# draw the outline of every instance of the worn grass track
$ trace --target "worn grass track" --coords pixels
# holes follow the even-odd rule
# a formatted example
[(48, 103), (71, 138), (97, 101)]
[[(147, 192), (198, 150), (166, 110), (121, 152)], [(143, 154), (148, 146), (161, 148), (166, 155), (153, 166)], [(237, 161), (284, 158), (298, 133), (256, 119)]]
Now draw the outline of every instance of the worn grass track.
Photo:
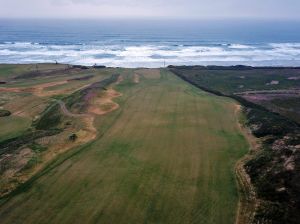
[(231, 100), (210, 95), (191, 86), (165, 70), (161, 70), (161, 75), (151, 79), (139, 72), (139, 83), (134, 82), (134, 72), (123, 70), (124, 79), (116, 88), (123, 96), (114, 100), (120, 105), (118, 110), (97, 118), (95, 122), (99, 135), (95, 141), (76, 153), (62, 154), (61, 162), (53, 164), (52, 168), (45, 171), (26, 188), (1, 205), (0, 210), (0, 223), (149, 223), (234, 223), (238, 197), (234, 172), (234, 164), (246, 151), (248, 147), (236, 124), (235, 105)]

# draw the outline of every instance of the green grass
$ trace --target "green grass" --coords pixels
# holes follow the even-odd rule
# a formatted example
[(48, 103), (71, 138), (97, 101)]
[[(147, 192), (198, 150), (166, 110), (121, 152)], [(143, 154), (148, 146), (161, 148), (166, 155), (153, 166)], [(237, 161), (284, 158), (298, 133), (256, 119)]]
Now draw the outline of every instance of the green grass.
[(7, 78), (10, 74), (10, 73), (14, 71), (14, 66), (12, 65), (0, 65), (0, 76), (1, 80), (3, 78)]
[(109, 114), (97, 118), (95, 123), (100, 135), (94, 142), (61, 156), (18, 192), (7, 201), (3, 200), (0, 209), (0, 223), (173, 223), (234, 223), (238, 197), (234, 172), (235, 163), (246, 151), (248, 147), (236, 124), (237, 118), (234, 112), (234, 104), (231, 100), (213, 96), (199, 90), (166, 71), (162, 71), (160, 79), (143, 79), (137, 84), (132, 83), (132, 71), (123, 69), (125, 80), (116, 88), (124, 95), (116, 100), (120, 105), (119, 109)]
[(47, 150), (47, 147), (41, 145), (37, 143), (34, 142), (28, 145), (28, 147), (34, 151), (34, 152), (39, 153), (43, 151)]
[(24, 118), (16, 116), (10, 115), (12, 116), (4, 117), (0, 117), (0, 141), (18, 136), (19, 134), (23, 132), (30, 127), (31, 123), (31, 120), (27, 118)]

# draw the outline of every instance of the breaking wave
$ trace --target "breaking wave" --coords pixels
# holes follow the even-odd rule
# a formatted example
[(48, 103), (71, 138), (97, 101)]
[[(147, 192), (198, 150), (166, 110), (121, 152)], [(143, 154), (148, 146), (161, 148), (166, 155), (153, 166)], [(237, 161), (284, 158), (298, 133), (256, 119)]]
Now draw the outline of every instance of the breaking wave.
[(53, 62), (88, 65), (98, 64), (99, 65), (129, 67), (161, 67), (165, 64), (170, 65), (235, 65), (240, 64), (258, 66), (300, 66), (300, 43), (278, 43), (256, 44), (221, 44), (184, 45), (164, 42), (155, 44), (142, 43), (126, 44), (114, 44), (99, 42), (92, 42), (81, 44), (56, 44), (25, 42), (4, 42), (0, 44), (0, 63), (36, 63)]

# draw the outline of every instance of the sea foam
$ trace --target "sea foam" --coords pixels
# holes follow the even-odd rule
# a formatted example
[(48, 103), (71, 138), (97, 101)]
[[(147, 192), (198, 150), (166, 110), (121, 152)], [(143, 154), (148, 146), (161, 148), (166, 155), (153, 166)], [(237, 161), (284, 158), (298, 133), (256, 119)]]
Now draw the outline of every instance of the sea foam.
[(56, 61), (63, 63), (90, 65), (99, 64), (109, 66), (138, 67), (160, 67), (165, 64), (180, 65), (206, 65), (210, 64), (225, 65), (230, 65), (243, 64), (247, 65), (290, 66), (300, 66), (300, 43), (285, 43), (249, 44), (240, 44), (236, 43), (228, 44), (223, 43), (210, 45), (209, 44), (195, 45), (183, 45), (171, 43), (145, 44), (112, 44), (95, 41), (83, 44), (51, 44), (31, 42), (4, 42), (0, 44), (0, 63), (35, 63), (52, 62)]

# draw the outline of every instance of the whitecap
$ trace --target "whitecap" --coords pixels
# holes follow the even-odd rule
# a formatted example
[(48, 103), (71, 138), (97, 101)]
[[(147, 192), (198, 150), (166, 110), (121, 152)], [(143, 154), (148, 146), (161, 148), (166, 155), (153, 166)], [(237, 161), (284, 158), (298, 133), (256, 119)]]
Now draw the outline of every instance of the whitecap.
[(300, 43), (273, 43), (254, 45), (256, 46), (236, 44), (184, 45), (171, 43), (147, 44), (123, 44), (105, 44), (102, 42), (96, 42), (81, 44), (39, 44), (28, 42), (8, 42), (0, 44), (0, 63), (23, 63), (50, 62), (57, 61), (62, 63), (81, 64), (85, 65), (102, 64), (109, 66), (140, 67), (161, 67), (164, 63), (177, 65), (184, 64), (188, 65), (197, 64), (216, 64), (223, 65), (234, 64), (261, 65), (299, 65), (300, 57)]
[(228, 48), (233, 49), (253, 49), (256, 47), (253, 46), (241, 44), (230, 44), (229, 43)]

